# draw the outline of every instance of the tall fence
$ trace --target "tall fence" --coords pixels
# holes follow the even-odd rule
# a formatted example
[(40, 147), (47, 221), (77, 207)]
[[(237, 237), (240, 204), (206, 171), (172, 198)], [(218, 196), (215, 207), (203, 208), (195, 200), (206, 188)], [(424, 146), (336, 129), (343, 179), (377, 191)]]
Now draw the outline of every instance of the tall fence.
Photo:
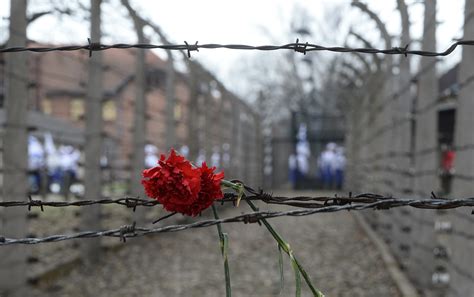
[[(193, 161), (206, 160), (209, 166), (218, 166), (218, 170), (225, 170), (226, 178), (243, 180), (256, 187), (262, 183), (259, 116), (250, 106), (225, 88), (215, 77), (200, 66), (202, 73), (196, 74), (199, 84), (194, 86), (188, 82), (191, 78), (180, 72), (176, 81), (176, 107), (174, 111), (174, 122), (176, 129), (176, 150), (185, 147), (198, 152), (192, 156), (188, 155)], [(78, 149), (81, 155), (75, 185), (83, 185), (85, 136), (84, 121), (84, 103), (86, 99), (87, 55), (67, 53), (54, 53), (46, 56), (34, 55), (29, 57), (29, 77), (13, 75), (0, 65), (0, 80), (3, 87), (6, 78), (21, 81), (28, 85), (28, 106), (27, 123), (28, 135), (33, 136), (41, 143), (45, 145), (45, 135), (50, 135), (56, 146), (68, 145)], [(105, 87), (103, 95), (103, 116), (105, 122), (102, 135), (104, 140), (103, 151), (97, 153), (106, 157), (107, 161), (102, 167), (102, 194), (107, 197), (129, 194), (133, 198), (137, 194), (130, 191), (131, 167), (130, 162), (134, 153), (131, 147), (132, 134), (134, 73), (127, 68), (134, 60), (134, 51), (121, 54), (110, 52), (104, 53)], [(34, 283), (57, 273), (58, 268), (77, 263), (81, 258), (81, 247), (89, 243), (69, 241), (27, 250), (23, 249), (18, 262), (13, 265), (25, 266), (17, 285), (13, 286), (15, 290), (27, 281)], [(21, 216), (26, 223), (26, 237), (39, 238), (53, 234), (68, 234), (84, 231), (83, 215), (87, 210), (72, 207), (42, 212), (38, 207)], [(148, 68), (148, 109), (146, 114), (147, 130), (147, 142), (156, 146), (162, 154), (166, 152), (166, 146), (163, 141), (166, 128), (164, 121), (164, 89), (166, 77), (160, 63), (156, 57), (147, 52), (147, 58), (153, 59)], [(101, 228), (108, 229), (128, 224), (136, 219), (134, 213), (128, 209), (117, 206), (102, 209), (97, 220)], [(82, 191), (69, 194), (67, 198), (50, 192), (46, 164), (41, 169), (41, 191), (31, 196), (33, 200), (70, 202), (84, 199)], [(4, 131), (6, 127), (6, 109), (0, 109), (1, 140), (0, 155), (3, 162), (3, 149), (10, 144), (4, 142)], [(101, 249), (115, 246), (121, 243), (111, 239), (102, 239)], [(6, 211), (0, 209), (2, 235), (7, 235), (4, 222)], [(4, 166), (0, 162), (0, 183), (3, 189)], [(7, 282), (8, 268), (1, 269), (2, 281)], [(147, 222), (156, 219), (156, 213), (146, 212)], [(62, 75), (61, 69), (76, 69), (72, 75)], [(22, 174), (26, 181), (31, 173), (26, 167)], [(197, 141), (192, 142), (191, 132), (197, 130)], [(197, 108), (191, 108), (191, 100), (197, 100)], [(1, 61), (9, 59), (8, 54), (1, 54)], [(195, 116), (195, 121), (188, 121), (192, 112)], [(2, 283), (0, 292), (8, 287)], [(8, 201), (10, 197), (4, 196), (2, 201)], [(28, 202), (28, 195), (23, 199)], [(11, 229), (10, 234), (17, 233)]]
[[(395, 253), (416, 282), (421, 291), (441, 287), (450, 292), (457, 290), (470, 290), (471, 283), (464, 280), (471, 277), (469, 263), (462, 258), (456, 258), (454, 253), (439, 243), (449, 237), (449, 244), (453, 245), (457, 241), (464, 241), (457, 247), (460, 255), (468, 250), (472, 239), (471, 231), (472, 218), (461, 210), (447, 213), (446, 209), (471, 205), (469, 200), (461, 201), (438, 198), (434, 192), (431, 200), (395, 199), (374, 195), (339, 198), (323, 198), (323, 204), (314, 203), (304, 204), (318, 198), (304, 197), (297, 198), (281, 197), (273, 200), (272, 196), (264, 193), (260, 194), (252, 190), (257, 198), (264, 201), (316, 209), (312, 210), (300, 210), (270, 213), (266, 212), (225, 219), (221, 222), (231, 222), (235, 221), (250, 222), (264, 218), (286, 215), (307, 215), (316, 213), (355, 209), (360, 210), (368, 208), (384, 209), (393, 206), (414, 206), (439, 209), (437, 213), (430, 213), (400, 208), (378, 212), (370, 212), (367, 217), (372, 224), (386, 239), (391, 245)], [(375, 107), (365, 109), (363, 105), (352, 110), (351, 122), (347, 145), (350, 152), (350, 189), (362, 191), (374, 190), (378, 192), (397, 193), (401, 195), (426, 195), (420, 190), (410, 189), (411, 182), (397, 183), (398, 178), (410, 181), (418, 176), (437, 175), (438, 169), (417, 172), (406, 168), (399, 169), (391, 163), (383, 163), (379, 160), (414, 157), (418, 154), (437, 152), (436, 147), (413, 152), (397, 152), (392, 149), (384, 151), (391, 146), (378, 144), (378, 150), (369, 150), (382, 138), (393, 131), (398, 123), (412, 123), (412, 117), (400, 117), (395, 113), (393, 124), (367, 125), (373, 121), (374, 110), (388, 108), (386, 102), (391, 102), (402, 98), (405, 88), (380, 99)], [(231, 107), (225, 107), (225, 102), (220, 111), (221, 117), (201, 121), (206, 135), (215, 135), (211, 143), (216, 144), (220, 141), (230, 141), (232, 153), (229, 165), (231, 175), (258, 185), (261, 161), (259, 123), (258, 118), (247, 105), (236, 99), (229, 103)], [(59, 241), (76, 238), (103, 236), (137, 236), (137, 230), (145, 234), (172, 231), (167, 227), (158, 230), (142, 228), (136, 230), (128, 228), (111, 229), (107, 231), (78, 233), (75, 235), (46, 237), (42, 240), (38, 234), (25, 239), (5, 239), (5, 244)], [(222, 133), (209, 124), (215, 121), (224, 123), (222, 127), (226, 133)], [(30, 201), (23, 205), (34, 206), (48, 206), (46, 202)], [(198, 224), (190, 224), (190, 228), (215, 224), (206, 221)], [(429, 110), (434, 110), (438, 105), (430, 102), (431, 109), (426, 108), (420, 109), (419, 113)], [(471, 145), (454, 147), (459, 151), (472, 149)], [(431, 56), (437, 53), (417, 51), (413, 53)], [(455, 178), (465, 180), (470, 177), (454, 174)], [(103, 213), (103, 219), (112, 218), (114, 214)], [(134, 199), (123, 202), (127, 206), (133, 203)], [(129, 213), (121, 217), (126, 220), (131, 217)], [(293, 49), (300, 48), (300, 44), (292, 44)], [(108, 224), (116, 225), (117, 221), (111, 220)], [(33, 257), (30, 262), (38, 262), (38, 258)], [(433, 98), (434, 102), (438, 102), (440, 98)], [(175, 227), (181, 230), (189, 227)], [(417, 76), (424, 74), (424, 69)], [(229, 139), (227, 131), (231, 131)], [(396, 53), (404, 54), (403, 50)], [(210, 109), (214, 114), (217, 110)], [(463, 86), (470, 86), (467, 82)], [(469, 77), (464, 80), (470, 81)]]
[[(431, 295), (467, 296), (473, 289), (472, 252), (473, 242), (472, 230), (473, 216), (462, 207), (473, 207), (472, 198), (460, 199), (442, 198), (451, 193), (455, 197), (467, 195), (471, 189), (474, 140), (469, 130), (473, 123), (469, 113), (473, 108), (470, 94), (474, 93), (470, 70), (474, 69), (472, 51), (473, 40), (460, 40), (442, 52), (413, 50), (403, 47), (380, 49), (366, 48), (328, 47), (300, 42), (271, 46), (200, 44), (153, 45), (149, 44), (123, 44), (105, 45), (93, 42), (86, 45), (53, 47), (43, 46), (1, 48), (0, 53), (71, 51), (83, 50), (92, 54), (97, 51), (156, 48), (187, 51), (189, 56), (200, 49), (223, 48), (241, 50), (290, 50), (304, 54), (314, 51), (329, 51), (341, 53), (397, 55), (401, 56), (418, 55), (432, 59), (406, 84), (391, 84), (401, 78), (393, 76), (392, 70), (373, 73), (373, 85), (363, 85), (371, 91), (354, 92), (354, 88), (349, 88), (361, 102), (354, 102), (349, 115), (350, 128), (347, 139), (350, 162), (348, 170), (350, 189), (365, 192), (387, 193), (387, 195), (364, 194), (345, 197), (275, 197), (247, 186), (248, 198), (276, 204), (306, 208), (294, 210), (275, 212), (257, 211), (227, 219), (206, 220), (191, 224), (153, 228), (129, 225), (119, 228), (107, 227), (108, 224), (116, 226), (117, 221), (109, 221), (115, 214), (102, 213), (105, 231), (83, 231), (70, 219), (70, 228), (78, 230), (73, 235), (52, 235), (32, 234), (24, 238), (0, 237), (0, 245), (27, 244), (62, 241), (67, 243), (71, 239), (95, 237), (119, 237), (123, 239), (155, 233), (177, 231), (229, 222), (255, 223), (263, 219), (289, 215), (298, 216), (346, 210), (384, 209), (380, 212), (367, 212), (367, 218), (391, 246), (404, 268), (416, 283), (419, 290)], [(229, 144), (228, 176), (238, 178), (255, 187), (261, 184), (261, 142), (259, 117), (252, 109), (229, 93), (219, 90), (222, 96), (215, 96), (198, 83), (197, 107), (204, 107), (205, 115), (194, 122), (203, 135), (197, 135), (198, 142), (207, 146), (205, 152), (209, 158), (214, 146)], [(452, 190), (442, 193), (437, 189), (439, 169), (436, 156), (442, 152), (436, 140), (436, 112), (443, 96), (426, 97), (434, 88), (427, 90), (424, 85), (437, 86), (433, 81), (436, 57), (450, 55), (459, 45), (464, 47), (458, 86), (456, 138), (451, 150), (457, 153), (454, 173), (447, 172), (453, 181)], [(117, 204), (131, 208), (156, 204), (128, 197), (116, 201), (95, 199), (64, 204), (33, 199), (22, 201), (4, 201), (3, 207), (27, 207), (36, 211), (48, 206), (55, 207), (98, 204)], [(415, 96), (420, 104), (408, 113), (397, 102), (412, 101)], [(58, 233), (63, 231), (39, 228), (38, 232)], [(225, 201), (234, 202), (240, 198), (228, 194)], [(71, 210), (69, 214), (59, 213), (58, 216), (81, 216)], [(382, 73), (385, 85), (380, 89), (378, 77)], [(473, 32), (466, 30), (465, 38), (473, 37)], [(40, 257), (28, 257), (31, 262), (38, 262)], [(400, 146), (391, 140), (405, 139)], [(408, 195), (407, 199), (390, 197), (391, 193), (401, 197)], [(130, 222), (129, 213), (121, 217)], [(413, 92), (413, 86), (418, 84), (419, 91)], [(68, 247), (63, 247), (63, 252), (69, 253)], [(435, 212), (425, 210), (436, 208)], [(38, 223), (29, 227), (39, 227)], [(187, 112), (196, 112), (190, 108)]]
[[(349, 118), (351, 123), (347, 138), (349, 150), (349, 190), (370, 191), (403, 197), (425, 197), (431, 199), (456, 195), (469, 196), (473, 177), (474, 144), (471, 131), (472, 121), (468, 114), (472, 109), (474, 85), (473, 58), (472, 48), (464, 48), (460, 64), (444, 74), (437, 73), (437, 60), (422, 57), (419, 70), (412, 74), (402, 71), (403, 57), (398, 61), (400, 72), (398, 76), (382, 69), (377, 72), (384, 80), (379, 86), (374, 88), (374, 80), (366, 79), (363, 90), (358, 94)], [(410, 209), (395, 209), (382, 212), (366, 212), (365, 217), (390, 246), (400, 264), (421, 293), (427, 296), (471, 296), (474, 291), (474, 259), (472, 255), (474, 244), (474, 220), (470, 211), (463, 210), (426, 212)], [(435, 27), (435, 1), (428, 1), (425, 10), (425, 27), (422, 44), (422, 50), (433, 50), (436, 44)], [(469, 13), (473, 7), (472, 1), (466, 1), (465, 38), (473, 37), (472, 18)], [(386, 58), (382, 64), (388, 67)]]

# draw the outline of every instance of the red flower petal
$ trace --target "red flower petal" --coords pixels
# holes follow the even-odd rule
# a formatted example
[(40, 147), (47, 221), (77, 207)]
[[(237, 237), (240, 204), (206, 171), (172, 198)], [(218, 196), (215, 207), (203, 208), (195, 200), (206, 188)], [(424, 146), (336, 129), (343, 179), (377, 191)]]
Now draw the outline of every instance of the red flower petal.
[(170, 154), (167, 158), (164, 154), (161, 157), (158, 166), (144, 170), (142, 174), (143, 176), (142, 183), (145, 189), (146, 194), (151, 198), (158, 200), (167, 211), (178, 212), (189, 215), (196, 215), (189, 210), (189, 206), (194, 204), (198, 199), (199, 192), (201, 188), (201, 173), (199, 169), (193, 168), (190, 162), (183, 157), (176, 154), (175, 150), (171, 150)]

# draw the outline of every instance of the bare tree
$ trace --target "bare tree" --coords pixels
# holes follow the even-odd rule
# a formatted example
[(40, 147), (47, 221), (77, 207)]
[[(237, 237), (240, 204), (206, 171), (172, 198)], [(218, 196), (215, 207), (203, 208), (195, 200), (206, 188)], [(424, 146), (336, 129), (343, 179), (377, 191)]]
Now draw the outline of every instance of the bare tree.
[[(200, 78), (206, 70), (198, 63), (189, 59), (185, 52), (181, 51), (181, 55), (187, 66), (188, 70), (189, 87), (190, 91), (188, 109), (188, 120), (187, 124), (188, 128), (188, 135), (187, 139), (189, 148), (189, 158), (194, 161), (198, 155), (199, 146), (198, 128), (198, 97), (200, 93)], [(169, 148), (176, 143), (176, 138), (174, 112), (176, 98), (175, 97), (175, 91), (176, 71), (174, 66), (175, 62), (172, 51), (166, 50), (167, 55), (166, 84), (165, 94), (166, 98), (166, 146)], [(154, 31), (159, 37), (163, 44), (168, 45), (172, 44), (163, 31), (157, 24), (143, 17), (141, 17), (144, 23), (154, 30)]]
[[(19, 78), (28, 77), (28, 67), (27, 60), (29, 56), (25, 53), (13, 53), (5, 60), (7, 72), (7, 82), (5, 103), (6, 113), (6, 120), (3, 141), (3, 199), (14, 201), (24, 201), (28, 198), (27, 167), (27, 110), (28, 96), (27, 81)], [(16, 297), (26, 293), (24, 289), (26, 282), (26, 260), (27, 256), (25, 247), (7, 247), (1, 250), (4, 256), (0, 257), (0, 292), (2, 296), (17, 293)], [(27, 19), (26, 14), (27, 0), (11, 0), (10, 27), (10, 38), (7, 46), (26, 46), (26, 35)], [(25, 237), (27, 231), (26, 208), (14, 208), (2, 214), (1, 236), (16, 237)]]
[[(173, 54), (171, 50), (166, 50), (167, 57), (166, 80), (165, 94), (166, 102), (166, 132), (165, 141), (167, 149), (169, 149), (175, 145), (176, 145), (176, 125), (174, 116), (175, 104), (176, 99), (175, 96), (175, 81), (176, 73), (174, 65), (174, 59)], [(151, 27), (159, 37), (164, 45), (170, 45), (171, 43), (166, 37), (164, 33), (160, 27), (150, 21), (144, 20), (145, 24)]]
[[(410, 93), (411, 75), (410, 66), (411, 56), (399, 56), (399, 63), (398, 84), (397, 88), (399, 92), (403, 92), (398, 101), (396, 110), (399, 115), (403, 117), (411, 113), (414, 106), (412, 91)], [(397, 152), (412, 152), (414, 148), (414, 139), (412, 123), (411, 121), (407, 121), (399, 125), (394, 130), (394, 135), (397, 140), (395, 147)], [(401, 37), (401, 43), (403, 47), (408, 47), (411, 41), (410, 28), (410, 20), (407, 6), (404, 0), (397, 0), (397, 7), (400, 14), (402, 28)], [(400, 167), (405, 168), (414, 167), (414, 162), (413, 158), (408, 159), (408, 156), (402, 156), (397, 158), (396, 162)], [(400, 176), (399, 178), (400, 184), (405, 184), (408, 188), (412, 189), (414, 180), (405, 176)], [(423, 59), (422, 68), (429, 62), (428, 59)], [(431, 76), (430, 80), (434, 78)]]
[[(368, 108), (368, 112), (366, 120), (368, 127), (363, 132), (368, 134), (364, 135), (371, 137), (385, 124), (384, 120), (388, 119), (390, 120), (393, 116), (391, 109), (392, 108), (386, 107), (380, 115), (376, 107), (381, 104), (381, 100), (387, 98), (393, 91), (394, 87), (392, 83), (393, 56), (389, 55), (384, 55), (384, 64), (385, 68), (382, 73), (381, 73), (375, 89), (376, 95), (372, 91), (373, 96), (369, 96), (367, 104)], [(366, 5), (358, 0), (351, 2), (351, 5), (359, 9), (364, 13), (368, 15), (371, 20), (375, 23), (380, 33), (386, 48), (392, 48), (392, 44), (391, 37), (384, 23), (377, 14)], [(369, 154), (380, 154), (391, 150), (393, 144), (393, 140), (387, 132), (384, 137), (376, 138), (371, 145), (370, 151), (367, 147), (367, 145), (363, 147), (361, 153), (364, 159)], [(380, 191), (380, 185), (373, 181), (372, 184), (373, 189), (362, 189), (365, 190)], [(378, 92), (382, 93), (379, 96)]]
[[(93, 53), (89, 61), (89, 79), (87, 89), (87, 94), (85, 120), (86, 127), (85, 128), (85, 174), (84, 178), (85, 192), (85, 196), (89, 199), (98, 199), (102, 196), (101, 167), (100, 161), (102, 149), (102, 139), (103, 135), (102, 130), (103, 123), (102, 114), (102, 100), (103, 88), (102, 84), (103, 76), (101, 64), (102, 64), (102, 55), (101, 50)], [(100, 43), (101, 37), (101, 0), (91, 0), (90, 4), (91, 18), (91, 43)], [(93, 206), (89, 206), (82, 212), (82, 223), (85, 230), (100, 230), (100, 205)], [(100, 251), (100, 238), (95, 238), (83, 243), (82, 250), (83, 256), (93, 261), (98, 259)]]

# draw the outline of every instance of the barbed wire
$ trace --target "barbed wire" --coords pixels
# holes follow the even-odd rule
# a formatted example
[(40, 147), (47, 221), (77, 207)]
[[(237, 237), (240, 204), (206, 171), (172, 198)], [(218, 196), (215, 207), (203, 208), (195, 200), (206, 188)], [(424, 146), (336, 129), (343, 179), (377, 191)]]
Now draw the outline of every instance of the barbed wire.
[[(446, 100), (457, 95), (460, 91), (474, 82), (474, 74), (472, 74), (463, 81), (455, 85), (455, 88), (451, 88), (445, 91), (422, 107), (418, 107), (408, 114), (397, 119), (393, 119), (392, 122), (387, 124), (376, 131), (369, 135), (365, 141), (368, 144), (390, 131), (399, 127), (400, 126), (413, 120), (418, 116), (430, 111)], [(409, 86), (416, 80), (417, 80), (433, 67), (437, 61), (432, 61), (426, 68), (422, 69), (417, 73), (413, 75), (407, 85), (394, 92), (393, 94), (389, 96), (379, 104), (375, 108), (372, 112), (379, 114), (386, 108), (389, 107), (390, 102), (403, 98), (402, 95), (410, 89)], [(370, 117), (365, 120), (360, 121), (359, 127), (367, 126), (370, 121)]]
[(458, 46), (474, 46), (474, 40), (459, 40), (451, 44), (446, 50), (439, 52), (416, 50), (409, 50), (407, 46), (388, 49), (366, 48), (356, 48), (336, 46), (330, 47), (315, 44), (299, 42), (278, 45), (261, 45), (257, 46), (241, 44), (218, 44), (214, 43), (204, 44), (198, 44), (198, 41), (191, 45), (185, 41), (184, 44), (129, 44), (121, 43), (108, 45), (99, 43), (91, 42), (85, 45), (75, 45), (51, 47), (8, 47), (0, 49), (0, 53), (6, 53), (29, 52), (42, 53), (56, 51), (69, 51), (86, 50), (91, 53), (94, 51), (102, 51), (112, 49), (129, 49), (133, 48), (150, 50), (151, 49), (178, 50), (187, 51), (188, 57), (191, 57), (191, 52), (201, 49), (220, 49), (243, 50), (273, 51), (278, 50), (291, 50), (305, 54), (314, 51), (326, 51), (342, 53), (384, 54), (391, 55), (414, 55), (430, 57), (447, 56), (451, 54)]
[[(88, 59), (87, 56), (82, 56), (74, 55), (70, 53), (58, 51), (56, 53), (74, 63), (78, 63), (84, 67), (96, 67), (101, 68), (105, 71), (110, 71), (115, 75), (119, 77), (130, 75), (130, 73), (123, 70), (116, 65), (102, 61), (102, 64), (92, 64), (88, 63)], [(41, 44), (41, 43), (27, 38), (27, 35), (19, 31), (9, 28), (9, 33), (17, 36), (26, 37), (28, 42), (35, 44)], [(133, 56), (132, 52), (128, 53)]]
[[(287, 197), (273, 196), (267, 193), (247, 197), (243, 199), (260, 200), (265, 203), (292, 206), (306, 209), (282, 211), (260, 211), (248, 213), (222, 219), (204, 220), (189, 224), (172, 225), (156, 228), (149, 228), (126, 225), (119, 228), (101, 231), (86, 231), (68, 235), (54, 235), (41, 238), (10, 238), (0, 237), (0, 245), (23, 244), (34, 244), (95, 237), (118, 237), (125, 242), (126, 238), (168, 232), (175, 232), (190, 229), (207, 227), (223, 223), (234, 223), (238, 222), (249, 223), (256, 223), (262, 219), (266, 219), (287, 216), (306, 216), (321, 213), (329, 213), (341, 211), (373, 209), (387, 209), (405, 206), (421, 209), (450, 209), (462, 207), (474, 207), (474, 198), (454, 199), (438, 198), (434, 194), (428, 199), (410, 199), (396, 198), (369, 193), (354, 195), (350, 194), (345, 197), (311, 197), (307, 196)], [(36, 207), (53, 206), (51, 207), (82, 206), (97, 204), (118, 204), (130, 207), (143, 206), (153, 206), (158, 205), (157, 201), (134, 198), (121, 198), (117, 199), (87, 200), (72, 202), (43, 202), (38, 200), (2, 202), (0, 206), (7, 207), (19, 206)], [(237, 195), (229, 194), (221, 202), (231, 202), (237, 199)], [(133, 206), (127, 204), (126, 200), (133, 201)]]
[[(389, 196), (370, 193), (365, 193), (354, 195), (350, 192), (348, 196), (297, 196), (293, 197), (279, 196), (275, 196), (269, 193), (262, 192), (258, 192), (248, 187), (245, 188), (252, 190), (254, 195), (248, 195), (245, 199), (256, 201), (261, 201), (267, 204), (275, 204), (309, 208), (319, 208), (336, 205), (339, 206), (356, 203), (361, 204), (370, 204), (380, 202), (386, 202), (387, 209), (400, 206), (410, 206), (415, 208), (432, 209), (447, 209), (470, 206), (474, 206), (474, 197), (470, 198), (440, 198), (433, 194), (423, 199), (417, 199)], [(34, 199), (29, 195), (28, 200), (20, 201), (0, 201), (0, 207), (18, 207), (23, 206), (31, 210), (32, 207), (39, 207), (43, 212), (45, 207), (79, 207), (95, 205), (109, 205), (113, 204), (135, 209), (140, 206), (147, 207), (152, 207), (161, 205), (157, 200), (134, 197), (109, 198), (93, 200), (94, 199), (71, 201), (43, 201), (40, 199)], [(238, 200), (238, 196), (233, 193), (225, 193), (224, 198), (220, 200), (216, 200), (216, 203), (234, 203)], [(374, 208), (380, 207), (378, 203)]]

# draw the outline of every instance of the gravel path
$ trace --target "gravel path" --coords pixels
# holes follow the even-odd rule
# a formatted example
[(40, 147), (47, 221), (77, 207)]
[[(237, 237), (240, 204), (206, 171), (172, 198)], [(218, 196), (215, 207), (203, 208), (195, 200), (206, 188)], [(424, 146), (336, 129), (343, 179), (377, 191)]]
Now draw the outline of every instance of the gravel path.
[[(218, 244), (216, 227), (157, 235), (140, 239), (130, 239), (122, 249), (105, 253), (101, 262), (94, 265), (82, 264), (63, 277), (46, 286), (36, 287), (30, 291), (32, 297), (127, 296), (153, 297), (164, 296), (225, 296), (222, 260)], [(377, 296), (396, 297), (400, 296), (377, 251), (359, 227), (350, 213), (335, 213), (331, 214), (319, 214), (307, 217), (280, 218), (269, 220), (283, 237), (287, 240), (316, 285), (329, 297), (336, 296)], [(222, 227), (230, 235), (229, 257), (232, 281), (233, 296), (293, 296), (295, 287), (293, 273), (287, 257), (284, 258), (285, 284), (283, 291), (279, 294), (278, 253), (275, 243), (264, 227), (254, 224), (227, 224)], [(239, 209), (225, 210), (220, 211), (222, 217), (230, 216), (249, 209), (242, 204)], [(310, 296), (309, 290), (303, 283), (303, 296)], [(171, 219), (162, 223), (174, 223)]]

